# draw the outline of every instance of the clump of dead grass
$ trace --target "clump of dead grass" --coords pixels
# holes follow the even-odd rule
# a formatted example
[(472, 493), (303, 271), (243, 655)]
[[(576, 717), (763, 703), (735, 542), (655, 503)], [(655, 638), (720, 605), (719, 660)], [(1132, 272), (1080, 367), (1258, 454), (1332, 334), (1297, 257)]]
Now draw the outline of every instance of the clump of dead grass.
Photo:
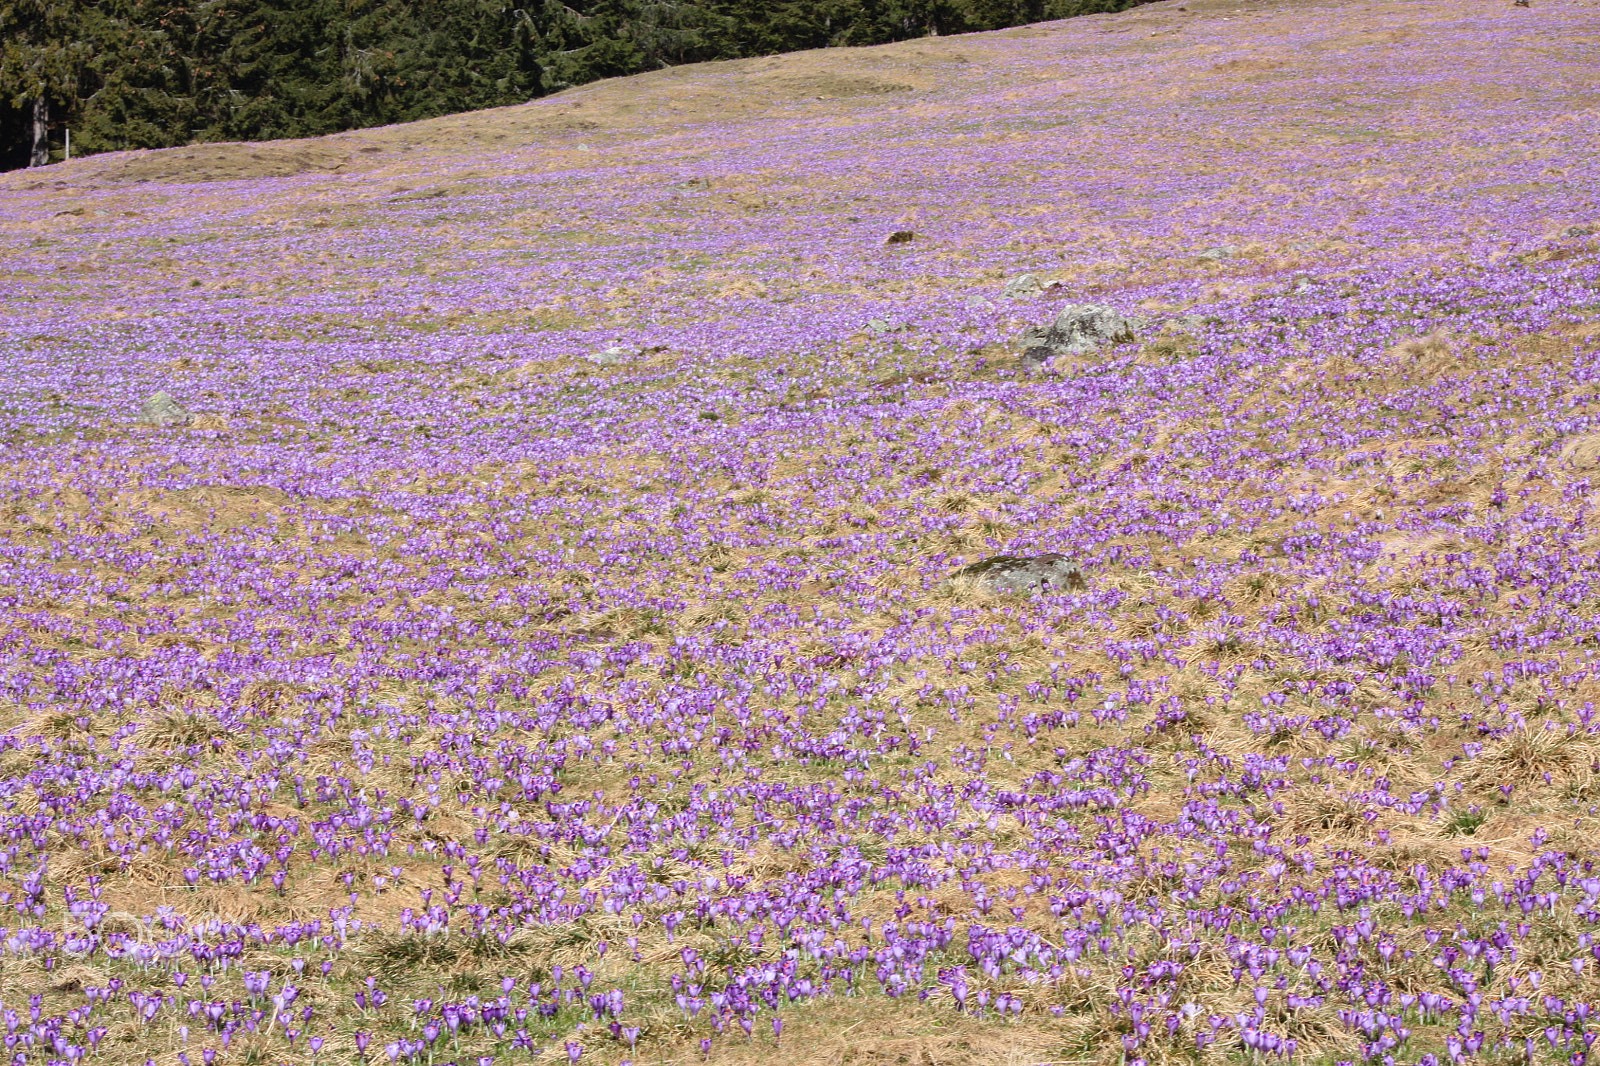
[(1553, 722), (1522, 724), (1487, 742), (1462, 775), (1463, 782), (1476, 789), (1489, 790), (1503, 785), (1554, 784), (1587, 792), (1593, 789), (1600, 774), (1595, 768), (1600, 756), (1600, 744), (1586, 734), (1576, 733)]

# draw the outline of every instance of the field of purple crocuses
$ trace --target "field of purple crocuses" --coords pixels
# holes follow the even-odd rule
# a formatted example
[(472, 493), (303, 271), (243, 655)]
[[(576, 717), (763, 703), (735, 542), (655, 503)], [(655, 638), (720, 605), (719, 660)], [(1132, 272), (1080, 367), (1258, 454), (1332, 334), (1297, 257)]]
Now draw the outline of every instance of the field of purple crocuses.
[[(18, 1065), (729, 1063), (1117, 1066), (1266, 1063), (1584, 1065), (1600, 1028), (1600, 8), (1587, 1), (1168, 0), (1132, 11), (983, 35), (689, 67), (580, 88), (521, 107), (295, 143), (104, 155), (0, 178), (0, 1055)], [(1084, 302), (1135, 320), (1134, 339), (1024, 368), (1017, 338)], [(1001, 593), (957, 572), (996, 554), (1071, 558), (1083, 587)]]

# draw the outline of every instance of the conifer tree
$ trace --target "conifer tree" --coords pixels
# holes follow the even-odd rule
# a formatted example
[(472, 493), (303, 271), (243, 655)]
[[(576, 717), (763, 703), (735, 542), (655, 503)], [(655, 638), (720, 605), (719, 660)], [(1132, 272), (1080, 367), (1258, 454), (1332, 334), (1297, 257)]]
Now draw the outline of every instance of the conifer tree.
[(0, 103), (4, 104), (16, 129), (12, 154), (24, 157), (26, 166), (42, 166), (49, 162), (49, 134), (54, 106), (75, 98), (80, 69), (88, 54), (86, 26), (93, 16), (91, 5), (81, 0), (0, 0)]

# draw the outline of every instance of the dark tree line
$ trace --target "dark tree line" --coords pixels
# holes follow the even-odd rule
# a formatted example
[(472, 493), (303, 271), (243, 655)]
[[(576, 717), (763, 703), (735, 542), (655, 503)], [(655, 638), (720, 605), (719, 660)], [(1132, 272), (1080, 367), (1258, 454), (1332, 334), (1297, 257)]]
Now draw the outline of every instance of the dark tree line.
[(104, 0), (0, 0), (0, 170), (62, 159), (69, 130), (72, 154), (217, 141), (308, 136), (515, 103), (584, 82), (672, 65), (838, 45), (860, 45), (1010, 26), (1050, 18), (1126, 9), (1144, 0), (106, 0)]

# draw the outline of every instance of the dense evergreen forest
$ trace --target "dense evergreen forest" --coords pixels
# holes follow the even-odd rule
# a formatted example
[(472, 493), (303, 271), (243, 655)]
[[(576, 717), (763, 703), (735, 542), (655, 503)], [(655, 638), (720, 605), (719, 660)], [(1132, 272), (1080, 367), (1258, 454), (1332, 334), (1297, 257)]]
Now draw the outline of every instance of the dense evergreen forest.
[(584, 82), (672, 65), (828, 46), (874, 44), (934, 34), (951, 34), (1131, 7), (1145, 0), (567, 0), (151, 0), (0, 0), (0, 170), (62, 159), (70, 129), (72, 155), (220, 140), (252, 140), (307, 136), (520, 102)]

